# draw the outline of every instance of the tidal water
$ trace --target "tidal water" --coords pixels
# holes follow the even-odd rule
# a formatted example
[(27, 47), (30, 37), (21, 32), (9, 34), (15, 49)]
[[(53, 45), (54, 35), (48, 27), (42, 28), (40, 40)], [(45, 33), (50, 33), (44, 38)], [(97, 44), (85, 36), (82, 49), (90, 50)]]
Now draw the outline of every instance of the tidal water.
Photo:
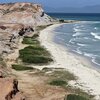
[(55, 35), (54, 40), (55, 42), (61, 44), (65, 46), (74, 52), (79, 54), (80, 55), (84, 56), (89, 58), (91, 62), (99, 66), (100, 68), (100, 14), (51, 14), (53, 17), (58, 18), (70, 20), (80, 20), (80, 22), (76, 23), (65, 24), (58, 27), (53, 31), (55, 31)]

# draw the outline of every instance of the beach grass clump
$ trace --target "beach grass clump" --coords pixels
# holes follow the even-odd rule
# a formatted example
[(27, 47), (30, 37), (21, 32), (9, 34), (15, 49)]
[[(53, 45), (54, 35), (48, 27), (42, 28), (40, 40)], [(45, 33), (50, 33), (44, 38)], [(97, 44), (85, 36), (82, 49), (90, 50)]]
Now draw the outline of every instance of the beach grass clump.
[(52, 80), (49, 84), (51, 85), (58, 86), (63, 86), (67, 85), (67, 82), (63, 80), (59, 79), (54, 79), (56, 80)]
[(50, 58), (50, 53), (44, 48), (41, 46), (29, 46), (19, 51), (20, 56), (18, 57), (21, 58), (22, 61), (26, 63), (30, 63), (33, 64), (31, 63), (36, 64), (46, 64), (53, 61), (51, 57)]
[[(70, 93), (76, 94), (84, 97), (88, 99), (85, 100), (94, 100), (93, 97), (94, 99), (94, 95), (92, 95), (79, 88), (78, 88), (68, 85), (66, 89), (66, 91), (70, 91)], [(66, 100), (66, 99), (65, 98), (65, 100)]]
[(12, 70), (13, 69), (17, 71), (22, 71), (29, 70), (33, 70), (34, 68), (23, 65), (13, 64), (12, 66)]
[(41, 56), (28, 55), (24, 55), (22, 61), (28, 63), (41, 64), (47, 63), (51, 61), (53, 60), (50, 58), (45, 57)]
[(35, 34), (31, 37), (25, 36), (22, 42), (23, 44), (27, 44), (30, 45), (21, 50), (19, 50), (19, 55), (20, 53), (19, 57), (22, 61), (23, 62), (33, 64), (48, 64), (48, 63), (53, 61), (49, 52), (42, 46), (41, 47), (39, 40), (38, 42), (38, 38), (39, 34)]
[[(30, 44), (35, 45), (39, 45), (40, 43), (38, 40), (31, 37), (24, 37), (23, 41), (21, 42), (24, 44)], [(35, 35), (35, 37), (36, 37), (36, 36)]]
[(52, 72), (51, 76), (56, 77), (54, 78), (58, 78), (69, 81), (73, 80), (77, 80), (77, 77), (73, 74), (68, 71), (67, 71), (63, 69), (64, 70), (59, 69), (61, 70), (56, 70)]
[(90, 100), (85, 97), (80, 95), (73, 94), (70, 94), (66, 96), (65, 96), (64, 100)]

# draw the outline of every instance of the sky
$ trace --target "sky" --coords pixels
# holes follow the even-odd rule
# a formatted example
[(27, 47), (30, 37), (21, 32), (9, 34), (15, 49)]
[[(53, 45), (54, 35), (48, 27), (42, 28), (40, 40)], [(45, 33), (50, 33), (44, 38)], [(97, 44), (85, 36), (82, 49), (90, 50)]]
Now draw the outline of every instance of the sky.
[(4, 3), (8, 2), (6, 3), (11, 2), (32, 2), (39, 3), (45, 6), (50, 7), (79, 7), (91, 5), (100, 5), (100, 0), (0, 0), (0, 3)]

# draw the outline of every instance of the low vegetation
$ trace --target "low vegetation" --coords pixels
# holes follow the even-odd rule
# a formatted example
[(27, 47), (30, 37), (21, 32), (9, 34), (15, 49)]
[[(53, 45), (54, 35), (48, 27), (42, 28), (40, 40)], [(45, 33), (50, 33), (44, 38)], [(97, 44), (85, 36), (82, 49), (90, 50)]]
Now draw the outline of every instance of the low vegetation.
[[(57, 86), (64, 89), (70, 93), (74, 93), (72, 94), (67, 95), (69, 96), (65, 96), (64, 100), (90, 100), (86, 98), (92, 98), (91, 96), (84, 92), (79, 89), (72, 88), (68, 83), (68, 82), (73, 80), (74, 81), (78, 80), (76, 79), (78, 78), (71, 73), (62, 68), (42, 68), (44, 69), (34, 72), (36, 73), (32, 73), (29, 75), (34, 75), (43, 76), (47, 78), (46, 83), (47, 84), (53, 86)], [(23, 49), (19, 51), (19, 58), (20, 58), (22, 62), (30, 64), (39, 64), (37, 65), (47, 64), (53, 61), (49, 52), (42, 46), (41, 46), (39, 41), (38, 40), (38, 36), (40, 35), (36, 34), (31, 37), (24, 37), (22, 44), (26, 44), (30, 45), (28, 46)], [(33, 68), (31, 67), (26, 66), (22, 65), (18, 65), (14, 64), (16, 65), (12, 65), (12, 68), (18, 71), (33, 70)], [(45, 28), (45, 26), (41, 27), (41, 26), (37, 29), (40, 30), (42, 29)]]
[(34, 64), (48, 64), (48, 63), (53, 61), (49, 52), (42, 46), (41, 46), (39, 41), (38, 40), (38, 34), (36, 34), (31, 37), (24, 37), (23, 42), (21, 43), (28, 44), (29, 44), (29, 46), (24, 48), (25, 49), (20, 50), (19, 52), (20, 56), (19, 57), (22, 61), (22, 62)]
[(69, 81), (74, 80), (78, 79), (77, 78), (77, 77), (73, 75), (73, 74), (68, 71), (67, 71), (64, 69), (57, 69), (59, 70), (54, 70), (51, 75), (52, 76), (56, 78), (57, 78)]
[[(66, 84), (67, 86), (67, 82), (73, 80), (77, 80), (77, 77), (75, 76), (71, 73), (63, 68), (48, 68), (46, 67), (41, 70), (45, 73), (47, 73), (47, 74), (49, 78), (48, 82), (49, 81), (48, 83), (51, 85), (55, 85), (60, 86), (58, 85), (63, 86), (63, 84)], [(48, 72), (49, 72), (49, 73), (48, 74)]]
[(19, 55), (20, 54), (19, 58), (21, 58), (23, 62), (27, 63), (40, 64), (45, 64), (50, 62), (53, 61), (52, 58), (49, 57), (50, 53), (49, 55), (48, 51), (46, 51), (43, 47), (37, 46), (39, 47), (29, 46), (19, 51)]
[(80, 95), (72, 94), (68, 94), (70, 95), (65, 96), (64, 100), (90, 100), (88, 99), (87, 98)]
[[(63, 88), (70, 93), (77, 94), (79, 96), (85, 97), (90, 99), (91, 100), (92, 100), (92, 98), (95, 96), (90, 95), (82, 90), (78, 88), (72, 87), (67, 83), (70, 81), (76, 81), (77, 79), (78, 78), (71, 73), (65, 69), (61, 68), (48, 68), (46, 67), (42, 69), (42, 73), (43, 71), (46, 75), (47, 76), (49, 77), (48, 81), (46, 82), (50, 85), (55, 86), (59, 86)], [(89, 99), (82, 99), (83, 100), (87, 100)], [(81, 100), (81, 99), (77, 99), (77, 100)], [(67, 99), (68, 98), (64, 99), (67, 100)], [(73, 100), (75, 99), (70, 99)], [(70, 100), (69, 98), (68, 100)]]
[(21, 43), (26, 44), (31, 44), (35, 45), (33, 44), (37, 45), (40, 44), (38, 43), (40, 42), (35, 39), (33, 39), (29, 37), (24, 37), (23, 42)]
[(57, 79), (58, 80), (53, 80), (48, 84), (58, 86), (63, 86), (67, 85), (67, 82), (63, 80)]
[(34, 68), (23, 65), (21, 65), (14, 64), (12, 65), (12, 69), (13, 69), (17, 71), (22, 71), (29, 70), (33, 70)]
[(27, 44), (38, 45), (39, 44), (40, 46), (40, 43), (37, 39), (39, 35), (37, 34), (35, 34), (31, 37), (25, 36), (22, 42), (23, 44)]
[(87, 98), (90, 100), (93, 100), (94, 96), (95, 95), (91, 95), (83, 90), (79, 88), (73, 87), (68, 85), (66, 89), (68, 91), (70, 91), (70, 93), (77, 94)]

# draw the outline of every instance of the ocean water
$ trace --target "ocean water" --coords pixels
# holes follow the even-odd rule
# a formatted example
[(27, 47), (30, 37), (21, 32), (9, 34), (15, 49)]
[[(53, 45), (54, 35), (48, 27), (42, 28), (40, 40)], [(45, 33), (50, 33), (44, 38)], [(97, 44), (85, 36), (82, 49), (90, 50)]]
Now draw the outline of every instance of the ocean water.
[(79, 54), (80, 55), (87, 57), (91, 60), (92, 63), (96, 64), (100, 69), (100, 14), (80, 14), (82, 15), (74, 14), (69, 15), (67, 14), (59, 14), (55, 15), (54, 13), (53, 17), (64, 19), (73, 20), (71, 19), (76, 20), (80, 20), (80, 22), (79, 23), (65, 24), (58, 27), (53, 31), (55, 31), (55, 35), (54, 40), (55, 42), (61, 44), (65, 46), (74, 52)]
[(96, 14), (97, 13), (93, 14), (95, 13), (88, 14), (88, 13), (81, 14), (83, 13), (48, 13), (48, 15), (52, 16), (52, 17), (61, 19), (70, 20), (74, 20), (87, 21), (100, 21), (100, 13)]

